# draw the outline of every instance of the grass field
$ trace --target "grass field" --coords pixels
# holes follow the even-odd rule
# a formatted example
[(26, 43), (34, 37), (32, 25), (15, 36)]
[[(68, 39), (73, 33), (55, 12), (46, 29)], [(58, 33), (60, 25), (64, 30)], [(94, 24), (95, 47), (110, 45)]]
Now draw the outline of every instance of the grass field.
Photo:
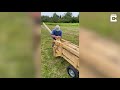
[(114, 12), (116, 14), (117, 14), (118, 17), (117, 18), (118, 22), (116, 23), (111, 23), (110, 20), (110, 16), (112, 13), (112, 12), (80, 12), (80, 17), (79, 21), (80, 23), (80, 27), (84, 27), (92, 30), (96, 32), (103, 37), (107, 37), (117, 42), (120, 42), (120, 12)]
[[(41, 51), (42, 69), (42, 77), (45, 78), (70, 78), (66, 71), (66, 67), (69, 66), (69, 63), (65, 60), (62, 58), (56, 58), (53, 56), (51, 42), (52, 44), (52, 39), (49, 32), (46, 29), (42, 28), (41, 33), (42, 33), (41, 38), (41, 47), (42, 47)], [(79, 23), (46, 23), (47, 26), (51, 29), (53, 29), (54, 28), (56, 24), (60, 25), (60, 26), (63, 31), (63, 39), (65, 39), (72, 42), (73, 43), (77, 45), (79, 45), (79, 32), (78, 34), (79, 30)]]
[(25, 14), (26, 13), (13, 13), (8, 12), (2, 13), (1, 11), (0, 16), (0, 78), (27, 78), (34, 77), (34, 70), (32, 58), (31, 39), (31, 32), (30, 28), (27, 24), (28, 18)]

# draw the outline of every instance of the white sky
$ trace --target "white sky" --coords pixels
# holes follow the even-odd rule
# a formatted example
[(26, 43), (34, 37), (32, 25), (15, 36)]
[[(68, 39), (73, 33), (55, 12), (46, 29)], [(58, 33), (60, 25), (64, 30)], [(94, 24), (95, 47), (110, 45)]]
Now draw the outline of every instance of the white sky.
[[(51, 16), (49, 17), (53, 16), (53, 13), (56, 13), (58, 15), (63, 15), (67, 12), (41, 12), (41, 15), (47, 16)], [(74, 17), (78, 16), (79, 12), (71, 12), (73, 16), (76, 16)]]

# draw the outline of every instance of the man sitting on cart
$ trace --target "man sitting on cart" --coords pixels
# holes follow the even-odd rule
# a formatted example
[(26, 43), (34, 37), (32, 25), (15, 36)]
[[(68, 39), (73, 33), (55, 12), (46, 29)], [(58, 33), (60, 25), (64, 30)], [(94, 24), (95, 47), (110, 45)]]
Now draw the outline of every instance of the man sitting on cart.
[[(59, 38), (60, 40), (62, 37), (62, 30), (61, 30), (59, 25), (56, 25), (54, 29), (53, 29), (51, 33), (51, 37), (55, 40)], [(54, 42), (52, 45), (53, 48), (54, 44)]]

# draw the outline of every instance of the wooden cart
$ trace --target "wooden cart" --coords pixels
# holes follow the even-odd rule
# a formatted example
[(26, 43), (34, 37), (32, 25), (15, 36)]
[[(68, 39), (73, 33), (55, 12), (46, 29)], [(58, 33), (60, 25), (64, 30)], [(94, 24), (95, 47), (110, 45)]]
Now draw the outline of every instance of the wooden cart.
[[(79, 46), (76, 45), (66, 40), (62, 39), (58, 39), (53, 41), (54, 42), (53, 51), (53, 55), (56, 57), (62, 57), (68, 62), (72, 65), (70, 66), (68, 66), (67, 69), (68, 74), (73, 78), (79, 78)], [(51, 31), (44, 22), (43, 24), (50, 33), (51, 33)]]

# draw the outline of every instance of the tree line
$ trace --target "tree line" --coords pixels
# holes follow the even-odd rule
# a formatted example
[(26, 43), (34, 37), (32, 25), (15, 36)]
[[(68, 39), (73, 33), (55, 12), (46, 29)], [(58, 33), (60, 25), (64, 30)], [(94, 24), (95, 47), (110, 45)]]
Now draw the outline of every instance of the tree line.
[(52, 17), (46, 16), (42, 16), (41, 19), (42, 22), (46, 22), (57, 23), (79, 23), (79, 13), (77, 17), (73, 16), (71, 12), (69, 12), (65, 13), (62, 17), (61, 15), (57, 15), (55, 12)]

